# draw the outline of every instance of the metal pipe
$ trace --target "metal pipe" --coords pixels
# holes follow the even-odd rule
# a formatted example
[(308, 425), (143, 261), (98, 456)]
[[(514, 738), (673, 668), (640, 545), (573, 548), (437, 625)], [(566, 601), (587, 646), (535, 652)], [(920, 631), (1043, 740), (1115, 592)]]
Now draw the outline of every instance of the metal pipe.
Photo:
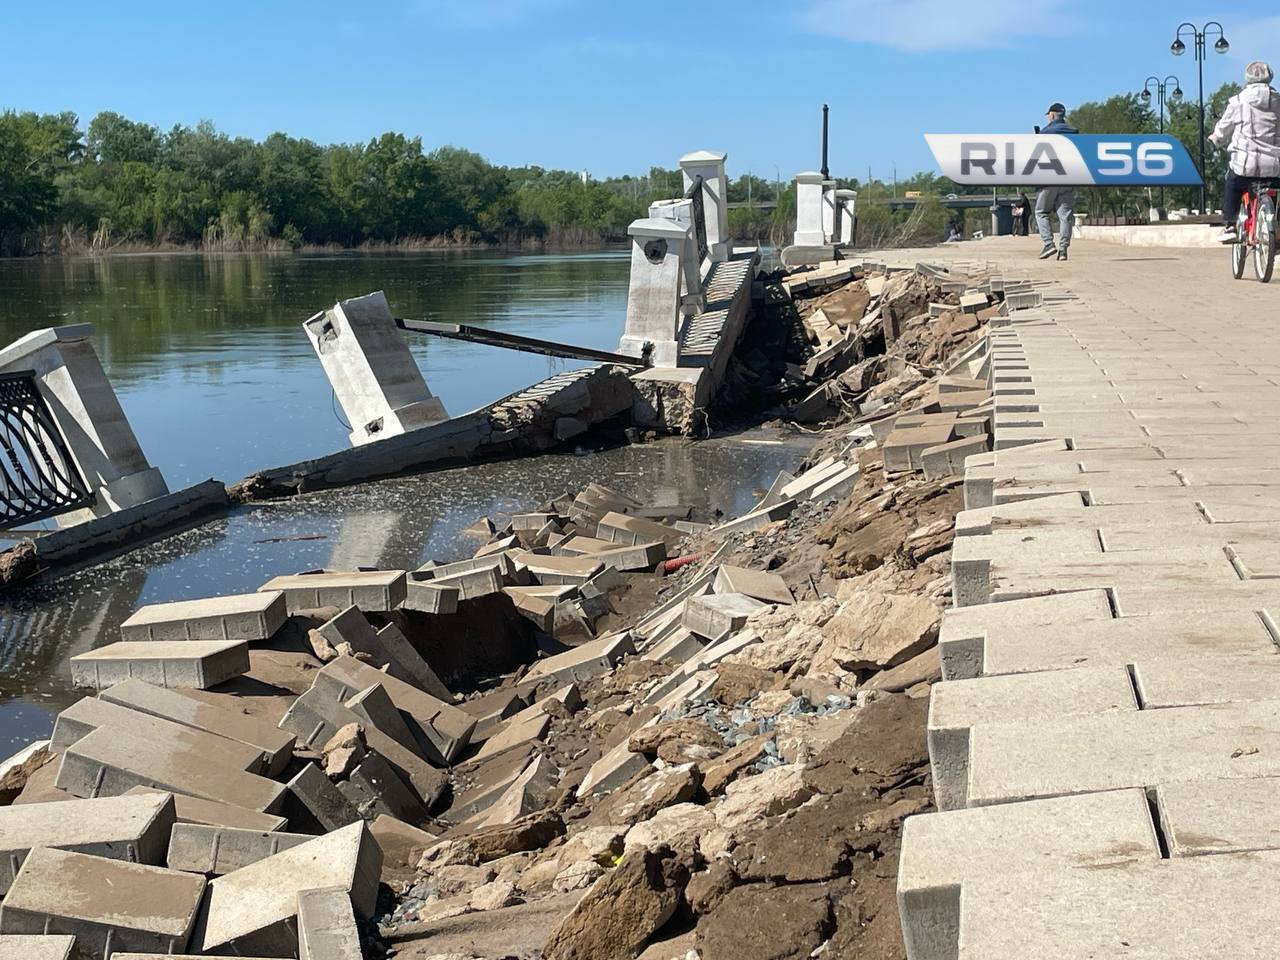
[(824, 180), (829, 179), (828, 154), (828, 127), (829, 107), (825, 103), (822, 108), (822, 131), (821, 154), (821, 165), (820, 170)]

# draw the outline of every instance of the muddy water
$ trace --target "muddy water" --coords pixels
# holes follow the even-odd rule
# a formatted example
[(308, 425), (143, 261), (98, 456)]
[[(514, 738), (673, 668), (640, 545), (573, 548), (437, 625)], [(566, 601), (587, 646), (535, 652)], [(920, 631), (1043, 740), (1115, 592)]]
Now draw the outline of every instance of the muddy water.
[(357, 565), (396, 568), (417, 566), (429, 559), (448, 561), (471, 555), (478, 543), (460, 532), (482, 515), (494, 517), (535, 508), (541, 501), (597, 481), (655, 503), (687, 503), (733, 515), (743, 512), (782, 469), (793, 469), (811, 445), (804, 437), (779, 442), (773, 432), (758, 432), (690, 444), (675, 440), (589, 453), (566, 453), (504, 463), (478, 465), (248, 507), (218, 521), (40, 588), (0, 600), (0, 756), (50, 731), (55, 713), (80, 696), (70, 688), (67, 660), (72, 655), (118, 639), (118, 624), (140, 604), (254, 590), (273, 575), (320, 567), (349, 568)]

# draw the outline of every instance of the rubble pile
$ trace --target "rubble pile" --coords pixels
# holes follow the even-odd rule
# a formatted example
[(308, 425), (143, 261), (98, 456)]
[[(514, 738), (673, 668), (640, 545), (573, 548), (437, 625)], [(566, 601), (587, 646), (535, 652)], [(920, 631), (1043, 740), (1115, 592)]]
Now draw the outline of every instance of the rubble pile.
[[(686, 505), (652, 505), (596, 483), (500, 523), (482, 517), (468, 532), (480, 541), (471, 558), (405, 570), (312, 571), (275, 577), (252, 594), (142, 607), (120, 625), (120, 641), (72, 659), (75, 681), (95, 693), (59, 714), (53, 735), (0, 767), (0, 836), (9, 840), (0, 874), (0, 956), (175, 954), (285, 958), (535, 957), (590, 960), (904, 955), (894, 894), (901, 820), (931, 806), (925, 721), (959, 491), (957, 443), (989, 435), (985, 353), (976, 322), (998, 307), (961, 308), (978, 275), (942, 282), (928, 269), (893, 272), (841, 265), (782, 283), (818, 355), (878, 327), (889, 351), (870, 358), (852, 347), (803, 375), (840, 383), (850, 399), (801, 471), (782, 475), (742, 517), (700, 517)], [(929, 297), (958, 300), (931, 317)]]

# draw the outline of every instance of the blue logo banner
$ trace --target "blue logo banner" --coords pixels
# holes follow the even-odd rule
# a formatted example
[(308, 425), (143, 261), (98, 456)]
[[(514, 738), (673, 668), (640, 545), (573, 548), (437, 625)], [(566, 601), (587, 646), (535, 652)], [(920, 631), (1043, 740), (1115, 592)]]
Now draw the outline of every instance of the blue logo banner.
[(1027, 134), (928, 134), (924, 135), (944, 176), (962, 185), (991, 186), (1024, 184), (1039, 186), (1200, 186), (1203, 181), (1184, 145), (1172, 135), (1098, 134), (1063, 135)]

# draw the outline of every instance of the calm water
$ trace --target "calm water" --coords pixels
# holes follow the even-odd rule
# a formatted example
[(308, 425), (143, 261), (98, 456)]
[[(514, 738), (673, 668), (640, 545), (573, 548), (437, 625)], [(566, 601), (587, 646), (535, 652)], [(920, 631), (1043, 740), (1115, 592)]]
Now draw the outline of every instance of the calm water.
[[(335, 299), (384, 288), (398, 315), (493, 325), (515, 332), (607, 348), (617, 343), (625, 307), (626, 261), (611, 253), (585, 255), (512, 257), (484, 254), (295, 258), (132, 258), (108, 261), (0, 262), (0, 343), (40, 325), (91, 320), (97, 325), (97, 345), (144, 447), (174, 486), (213, 475), (225, 479), (346, 446), (346, 433), (333, 415), (328, 385), (300, 328), (301, 320)], [(478, 544), (459, 532), (483, 514), (499, 519), (595, 480), (658, 502), (683, 502), (740, 514), (782, 469), (794, 468), (810, 444), (760, 433), (690, 444), (674, 440), (583, 455), (568, 452), (506, 463), (478, 465), (254, 506), (141, 551), (0, 601), (0, 756), (50, 731), (55, 713), (79, 696), (69, 685), (69, 656), (118, 639), (118, 624), (140, 604), (253, 590), (271, 576), (320, 566), (401, 568), (468, 556)], [(456, 414), (520, 388), (548, 373), (547, 359), (447, 341), (414, 345), (432, 388)]]
[[(482, 252), (292, 256), (135, 256), (104, 258), (0, 260), (0, 345), (41, 326), (86, 322), (95, 324), (95, 345), (145, 452), (173, 489), (214, 476), (230, 483), (256, 470), (329, 453), (348, 445), (347, 431), (337, 419), (333, 394), (300, 324), (337, 300), (383, 289), (396, 316), (492, 326), (510, 332), (605, 349), (616, 349), (625, 312), (628, 265), (626, 250), (590, 253), (522, 255)], [(576, 363), (412, 334), (410, 342), (432, 390), (453, 414), (463, 413)]]

